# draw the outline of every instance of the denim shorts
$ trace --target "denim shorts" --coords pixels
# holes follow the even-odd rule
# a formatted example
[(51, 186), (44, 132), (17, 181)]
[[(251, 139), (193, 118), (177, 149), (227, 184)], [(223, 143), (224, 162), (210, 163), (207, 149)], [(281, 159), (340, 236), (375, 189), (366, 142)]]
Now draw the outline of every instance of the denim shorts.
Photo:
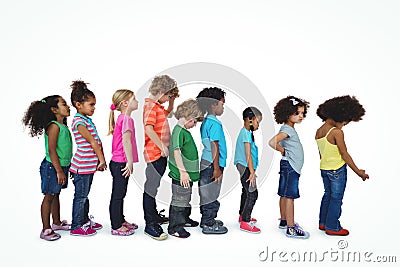
[(278, 194), (279, 196), (292, 199), (295, 199), (300, 197), (299, 193), (299, 189), (298, 187), (300, 174), (297, 173), (291, 166), (287, 160), (281, 160), (280, 163), (280, 176)]
[(60, 193), (62, 188), (67, 188), (68, 182), (68, 178), (69, 166), (62, 166), (63, 171), (67, 177), (66, 182), (64, 185), (58, 184), (58, 179), (56, 171), (52, 163), (47, 161), (48, 160), (44, 159), (41, 164), (40, 168), (41, 182), (41, 190), (43, 194), (51, 194), (51, 195)]

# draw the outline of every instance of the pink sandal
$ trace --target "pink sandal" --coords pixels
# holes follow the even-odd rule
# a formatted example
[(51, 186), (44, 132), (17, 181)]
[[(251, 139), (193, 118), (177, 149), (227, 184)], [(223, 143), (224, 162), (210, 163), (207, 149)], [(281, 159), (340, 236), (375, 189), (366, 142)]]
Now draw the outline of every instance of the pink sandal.
[(46, 229), (43, 231), (41, 231), (40, 238), (45, 240), (48, 241), (53, 241), (57, 240), (62, 237), (58, 234), (52, 231), (54, 230), (51, 229)]
[[(114, 230), (115, 229), (111, 229), (111, 234), (113, 235), (124, 236), (128, 236), (134, 234), (134, 230), (132, 229), (130, 229), (126, 227), (122, 226), (121, 228)], [(124, 227), (126, 229), (125, 231), (120, 229)]]
[(52, 229), (56, 231), (57, 230), (62, 230), (69, 231), (71, 228), (71, 224), (68, 224), (66, 220), (62, 220), (60, 225), (57, 225), (53, 223), (52, 225)]
[(135, 230), (138, 229), (138, 225), (134, 223), (130, 223), (126, 221), (123, 223), (122, 222), (122, 226), (126, 226), (124, 227)]

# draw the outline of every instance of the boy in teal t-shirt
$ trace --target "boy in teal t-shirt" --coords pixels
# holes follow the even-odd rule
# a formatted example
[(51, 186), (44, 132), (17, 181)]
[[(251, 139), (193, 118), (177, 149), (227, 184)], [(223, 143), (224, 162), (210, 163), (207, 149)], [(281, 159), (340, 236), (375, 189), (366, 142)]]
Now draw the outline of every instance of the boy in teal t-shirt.
[(169, 221), (168, 232), (170, 235), (182, 238), (190, 237), (190, 233), (186, 231), (184, 227), (197, 227), (199, 223), (189, 218), (191, 211), (191, 207), (190, 203), (192, 191), (193, 182), (197, 182), (200, 178), (199, 161), (197, 148), (192, 136), (188, 129), (193, 128), (197, 122), (203, 115), (195, 100), (189, 99), (178, 106), (175, 115), (178, 121), (172, 132), (169, 149), (169, 167), (170, 171), (168, 175), (172, 178), (172, 197), (169, 212)]

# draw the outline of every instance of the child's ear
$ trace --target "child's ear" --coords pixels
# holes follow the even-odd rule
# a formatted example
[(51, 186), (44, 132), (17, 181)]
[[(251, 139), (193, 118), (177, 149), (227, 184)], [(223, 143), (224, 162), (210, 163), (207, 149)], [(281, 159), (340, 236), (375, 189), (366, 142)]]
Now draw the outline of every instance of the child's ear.
[(53, 113), (56, 114), (57, 112), (57, 108), (53, 107), (50, 108)]

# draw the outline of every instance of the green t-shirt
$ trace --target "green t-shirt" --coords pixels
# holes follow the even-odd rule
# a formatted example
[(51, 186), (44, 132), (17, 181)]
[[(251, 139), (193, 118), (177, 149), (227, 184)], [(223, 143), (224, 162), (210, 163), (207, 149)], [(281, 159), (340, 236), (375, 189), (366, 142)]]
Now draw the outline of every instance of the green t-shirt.
[[(63, 124), (61, 124), (56, 121), (52, 121), (48, 124), (55, 123), (60, 128), (60, 132), (59, 133), (57, 142), (56, 151), (60, 161), (60, 165), (62, 166), (66, 166), (70, 165), (71, 160), (72, 156), (72, 139), (71, 134), (68, 128), (68, 127)], [(46, 158), (47, 162), (51, 162), (51, 161), (48, 148), (48, 137), (46, 133), (44, 135), (45, 142)]]
[(175, 149), (180, 149), (183, 163), (185, 169), (189, 175), (191, 182), (195, 182), (200, 179), (199, 160), (197, 148), (195, 143), (191, 134), (188, 130), (184, 128), (179, 125), (176, 125), (173, 130), (171, 136), (169, 148), (169, 167), (170, 171), (168, 175), (172, 178), (179, 181), (180, 179), (180, 175), (178, 167), (176, 165), (174, 154)]

